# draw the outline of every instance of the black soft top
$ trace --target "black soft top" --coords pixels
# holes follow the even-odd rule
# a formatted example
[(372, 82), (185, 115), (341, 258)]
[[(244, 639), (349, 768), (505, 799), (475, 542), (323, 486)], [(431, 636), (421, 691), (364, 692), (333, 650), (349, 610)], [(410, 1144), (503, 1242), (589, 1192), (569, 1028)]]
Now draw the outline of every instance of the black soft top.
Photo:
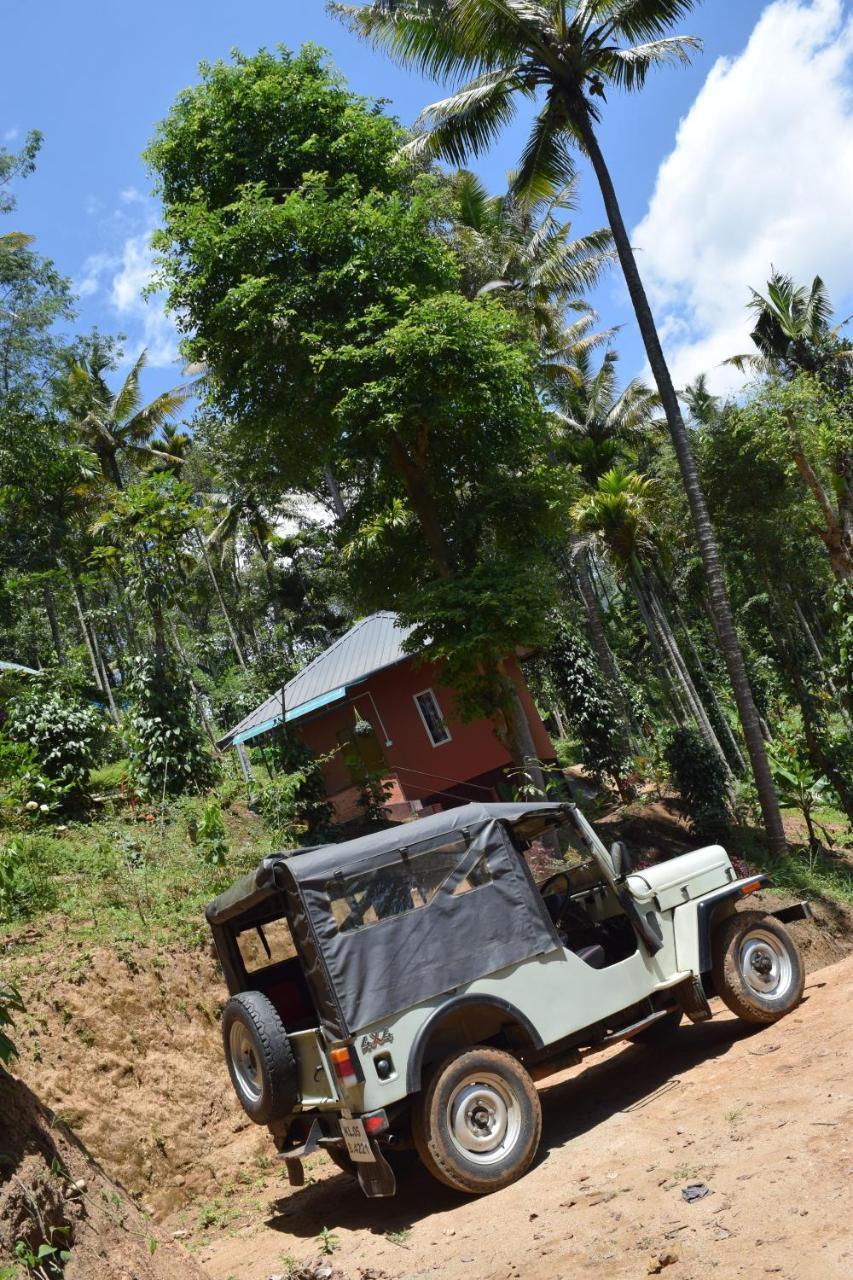
[[(560, 944), (527, 868), (510, 837), (525, 841), (566, 820), (573, 806), (562, 804), (505, 804), (469, 804), (350, 841), (273, 855), (208, 905), (205, 917), (214, 928), (243, 917), (249, 926), (275, 904), (266, 900), (278, 897), (285, 912), (324, 1027), (335, 1038), (344, 1038), (388, 1016), (525, 959), (555, 950)], [(333, 916), (330, 897), (339, 883), (343, 893), (364, 878), (405, 865), (417, 868), (419, 856), (450, 848), (451, 867), (426, 909), (401, 909), (365, 928), (360, 921), (347, 931)], [(475, 892), (459, 892), (461, 884), (480, 866)]]

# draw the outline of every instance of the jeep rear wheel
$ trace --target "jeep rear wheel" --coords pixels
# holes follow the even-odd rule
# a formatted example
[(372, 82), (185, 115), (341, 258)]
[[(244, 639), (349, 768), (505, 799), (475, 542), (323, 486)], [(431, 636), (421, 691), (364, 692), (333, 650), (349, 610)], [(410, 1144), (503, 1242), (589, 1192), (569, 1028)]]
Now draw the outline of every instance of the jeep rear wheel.
[(225, 1005), (222, 1016), (222, 1030), (226, 1060), (234, 1089), (245, 1111), (257, 1124), (267, 1124), (291, 1114), (298, 1101), (298, 1072), (292, 1049), (284, 1026), (275, 1008), (266, 996), (256, 991), (247, 991), (234, 996)]
[(519, 1178), (528, 1169), (540, 1142), (542, 1124), (540, 1100), (530, 1075), (514, 1057), (500, 1050), (482, 1047), (455, 1054), (438, 1065), (413, 1109), (413, 1137), (421, 1161), (435, 1177), (455, 1189), (472, 1194), (484, 1194), (501, 1189)]
[(772, 916), (758, 911), (738, 912), (722, 922), (713, 936), (712, 973), (716, 991), (727, 1007), (741, 1019), (754, 1024), (769, 1024), (777, 1021), (800, 1004), (804, 986), (804, 970), (798, 947), (784, 926)]

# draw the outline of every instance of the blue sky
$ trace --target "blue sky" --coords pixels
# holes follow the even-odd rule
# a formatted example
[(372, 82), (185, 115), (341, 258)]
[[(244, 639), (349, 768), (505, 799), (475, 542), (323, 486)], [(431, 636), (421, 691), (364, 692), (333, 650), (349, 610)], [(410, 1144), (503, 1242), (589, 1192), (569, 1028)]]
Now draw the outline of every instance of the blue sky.
[[(824, 273), (839, 306), (853, 302), (853, 257), (847, 248), (853, 217), (853, 109), (851, 105), (853, 25), (847, 0), (706, 0), (683, 27), (705, 41), (705, 51), (688, 71), (664, 71), (637, 98), (615, 96), (606, 110), (602, 138), (675, 368), (682, 381), (744, 344), (747, 285), (762, 285), (771, 261), (803, 278)], [(195, 80), (197, 63), (281, 43), (293, 48), (308, 40), (327, 48), (356, 91), (382, 97), (405, 124), (442, 90), (396, 68), (326, 15), (322, 0), (176, 0), (151, 0), (142, 8), (115, 0), (80, 0), (75, 4), (29, 0), (4, 14), (4, 72), (0, 88), (0, 143), (13, 148), (28, 128), (37, 127), (46, 135), (37, 173), (18, 187), (18, 212), (7, 222), (36, 235), (39, 250), (52, 257), (82, 293), (77, 327), (126, 332), (131, 355), (147, 343), (153, 360), (147, 389), (154, 392), (178, 378), (171, 327), (157, 306), (138, 297), (148, 271), (147, 240), (158, 216), (140, 154), (177, 93)], [(619, 339), (626, 377), (643, 369), (643, 358), (619, 279), (613, 276), (594, 298), (604, 323), (625, 325)], [(490, 155), (473, 165), (495, 191), (520, 151), (522, 127), (508, 131)], [(584, 173), (576, 227), (582, 231), (603, 223), (600, 200), (590, 177)]]

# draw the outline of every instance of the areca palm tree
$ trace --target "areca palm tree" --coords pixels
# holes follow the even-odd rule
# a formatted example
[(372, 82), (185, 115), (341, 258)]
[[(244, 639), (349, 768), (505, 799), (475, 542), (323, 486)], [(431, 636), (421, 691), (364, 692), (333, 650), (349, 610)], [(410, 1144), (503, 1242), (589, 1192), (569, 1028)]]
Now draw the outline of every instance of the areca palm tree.
[(124, 484), (118, 458), (123, 455), (143, 463), (151, 461), (179, 466), (183, 458), (156, 446), (155, 433), (164, 428), (193, 394), (191, 385), (180, 386), (162, 393), (146, 405), (142, 405), (140, 378), (148, 360), (144, 349), (116, 392), (111, 391), (105, 376), (113, 363), (110, 346), (97, 337), (92, 342), (88, 352), (71, 365), (61, 396), (73, 419), (81, 441), (97, 456), (104, 476), (119, 490)]
[(618, 464), (597, 477), (596, 483), (577, 499), (570, 510), (577, 532), (599, 542), (629, 585), (661, 668), (671, 672), (674, 708), (679, 719), (687, 715), (693, 718), (700, 732), (720, 759), (731, 787), (734, 781), (728, 762), (682, 653), (652, 576), (644, 563), (654, 551), (654, 520), (655, 485), (651, 479)]
[(674, 24), (694, 9), (697, 0), (375, 0), (365, 5), (333, 3), (328, 7), (347, 21), (352, 29), (405, 65), (457, 86), (451, 96), (424, 109), (408, 151), (419, 157), (442, 157), (458, 165), (488, 149), (524, 99), (537, 103), (537, 113), (517, 168), (515, 190), (530, 199), (546, 184), (565, 183), (573, 177), (575, 148), (587, 155), (600, 187), (614, 242), (676, 452), (707, 577), (711, 606), (748, 748), (767, 833), (774, 853), (784, 852), (785, 838), (778, 801), (727, 593), (721, 562), (684, 420), (597, 131), (608, 89), (640, 90), (651, 70), (665, 64), (685, 63), (700, 43), (693, 37), (669, 35)]
[(853, 364), (853, 348), (838, 345), (836, 339), (843, 324), (831, 328), (832, 307), (826, 287), (819, 276), (815, 277), (810, 288), (796, 285), (792, 277), (773, 269), (765, 296), (752, 288), (749, 306), (755, 317), (755, 324), (750, 336), (757, 349), (757, 353), (737, 355), (725, 361), (741, 370), (788, 377), (800, 370), (815, 374), (832, 361)]

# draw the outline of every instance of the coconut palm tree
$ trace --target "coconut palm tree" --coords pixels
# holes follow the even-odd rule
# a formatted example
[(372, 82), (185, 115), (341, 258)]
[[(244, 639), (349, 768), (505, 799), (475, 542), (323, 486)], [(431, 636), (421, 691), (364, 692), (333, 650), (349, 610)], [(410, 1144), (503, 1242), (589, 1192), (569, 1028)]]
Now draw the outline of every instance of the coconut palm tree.
[(574, 149), (587, 155), (599, 184), (615, 245), (675, 449), (706, 574), (716, 630), (733, 689), (772, 851), (779, 855), (785, 850), (785, 835), (772, 775), (726, 588), (720, 557), (686, 428), (608, 166), (598, 141), (597, 128), (608, 89), (641, 90), (650, 71), (665, 64), (685, 63), (701, 43), (692, 37), (669, 35), (673, 25), (693, 9), (697, 0), (375, 0), (365, 5), (332, 3), (328, 6), (356, 32), (406, 66), (458, 86), (451, 96), (424, 109), (408, 151), (414, 156), (444, 158), (458, 165), (488, 149), (516, 112), (520, 99), (536, 102), (538, 109), (517, 169), (514, 189), (529, 199), (547, 184), (566, 183), (574, 176)]
[(600, 475), (626, 456), (635, 458), (638, 449), (656, 432), (655, 415), (660, 406), (659, 396), (638, 379), (633, 379), (620, 393), (617, 378), (618, 353), (608, 350), (596, 371), (587, 352), (576, 356), (576, 368), (563, 380), (550, 382), (549, 395), (552, 405), (552, 419), (558, 427), (561, 454), (578, 467), (586, 484), (594, 485)]
[(606, 267), (613, 261), (612, 238), (607, 228), (573, 240), (571, 226), (564, 216), (576, 207), (576, 183), (546, 187), (531, 200), (520, 198), (512, 187), (515, 175), (509, 174), (510, 191), (490, 197), (478, 176), (463, 169), (452, 180), (458, 213), (451, 231), (464, 270), (463, 289), (472, 298), (500, 291), (511, 303), (526, 311), (531, 317), (541, 349), (556, 346), (566, 309), (583, 310), (587, 305), (580, 300), (586, 291), (595, 287)]
[(92, 341), (87, 352), (72, 364), (64, 384), (60, 389), (60, 398), (70, 413), (82, 443), (97, 456), (105, 479), (121, 490), (124, 484), (119, 462), (121, 455), (142, 463), (159, 462), (178, 467), (183, 459), (152, 442), (156, 432), (163, 429), (194, 393), (190, 385), (180, 386), (162, 393), (144, 407), (141, 402), (140, 377), (147, 364), (147, 353), (143, 350), (117, 391), (111, 391), (105, 376), (112, 364), (112, 350), (108, 343), (96, 336)]

